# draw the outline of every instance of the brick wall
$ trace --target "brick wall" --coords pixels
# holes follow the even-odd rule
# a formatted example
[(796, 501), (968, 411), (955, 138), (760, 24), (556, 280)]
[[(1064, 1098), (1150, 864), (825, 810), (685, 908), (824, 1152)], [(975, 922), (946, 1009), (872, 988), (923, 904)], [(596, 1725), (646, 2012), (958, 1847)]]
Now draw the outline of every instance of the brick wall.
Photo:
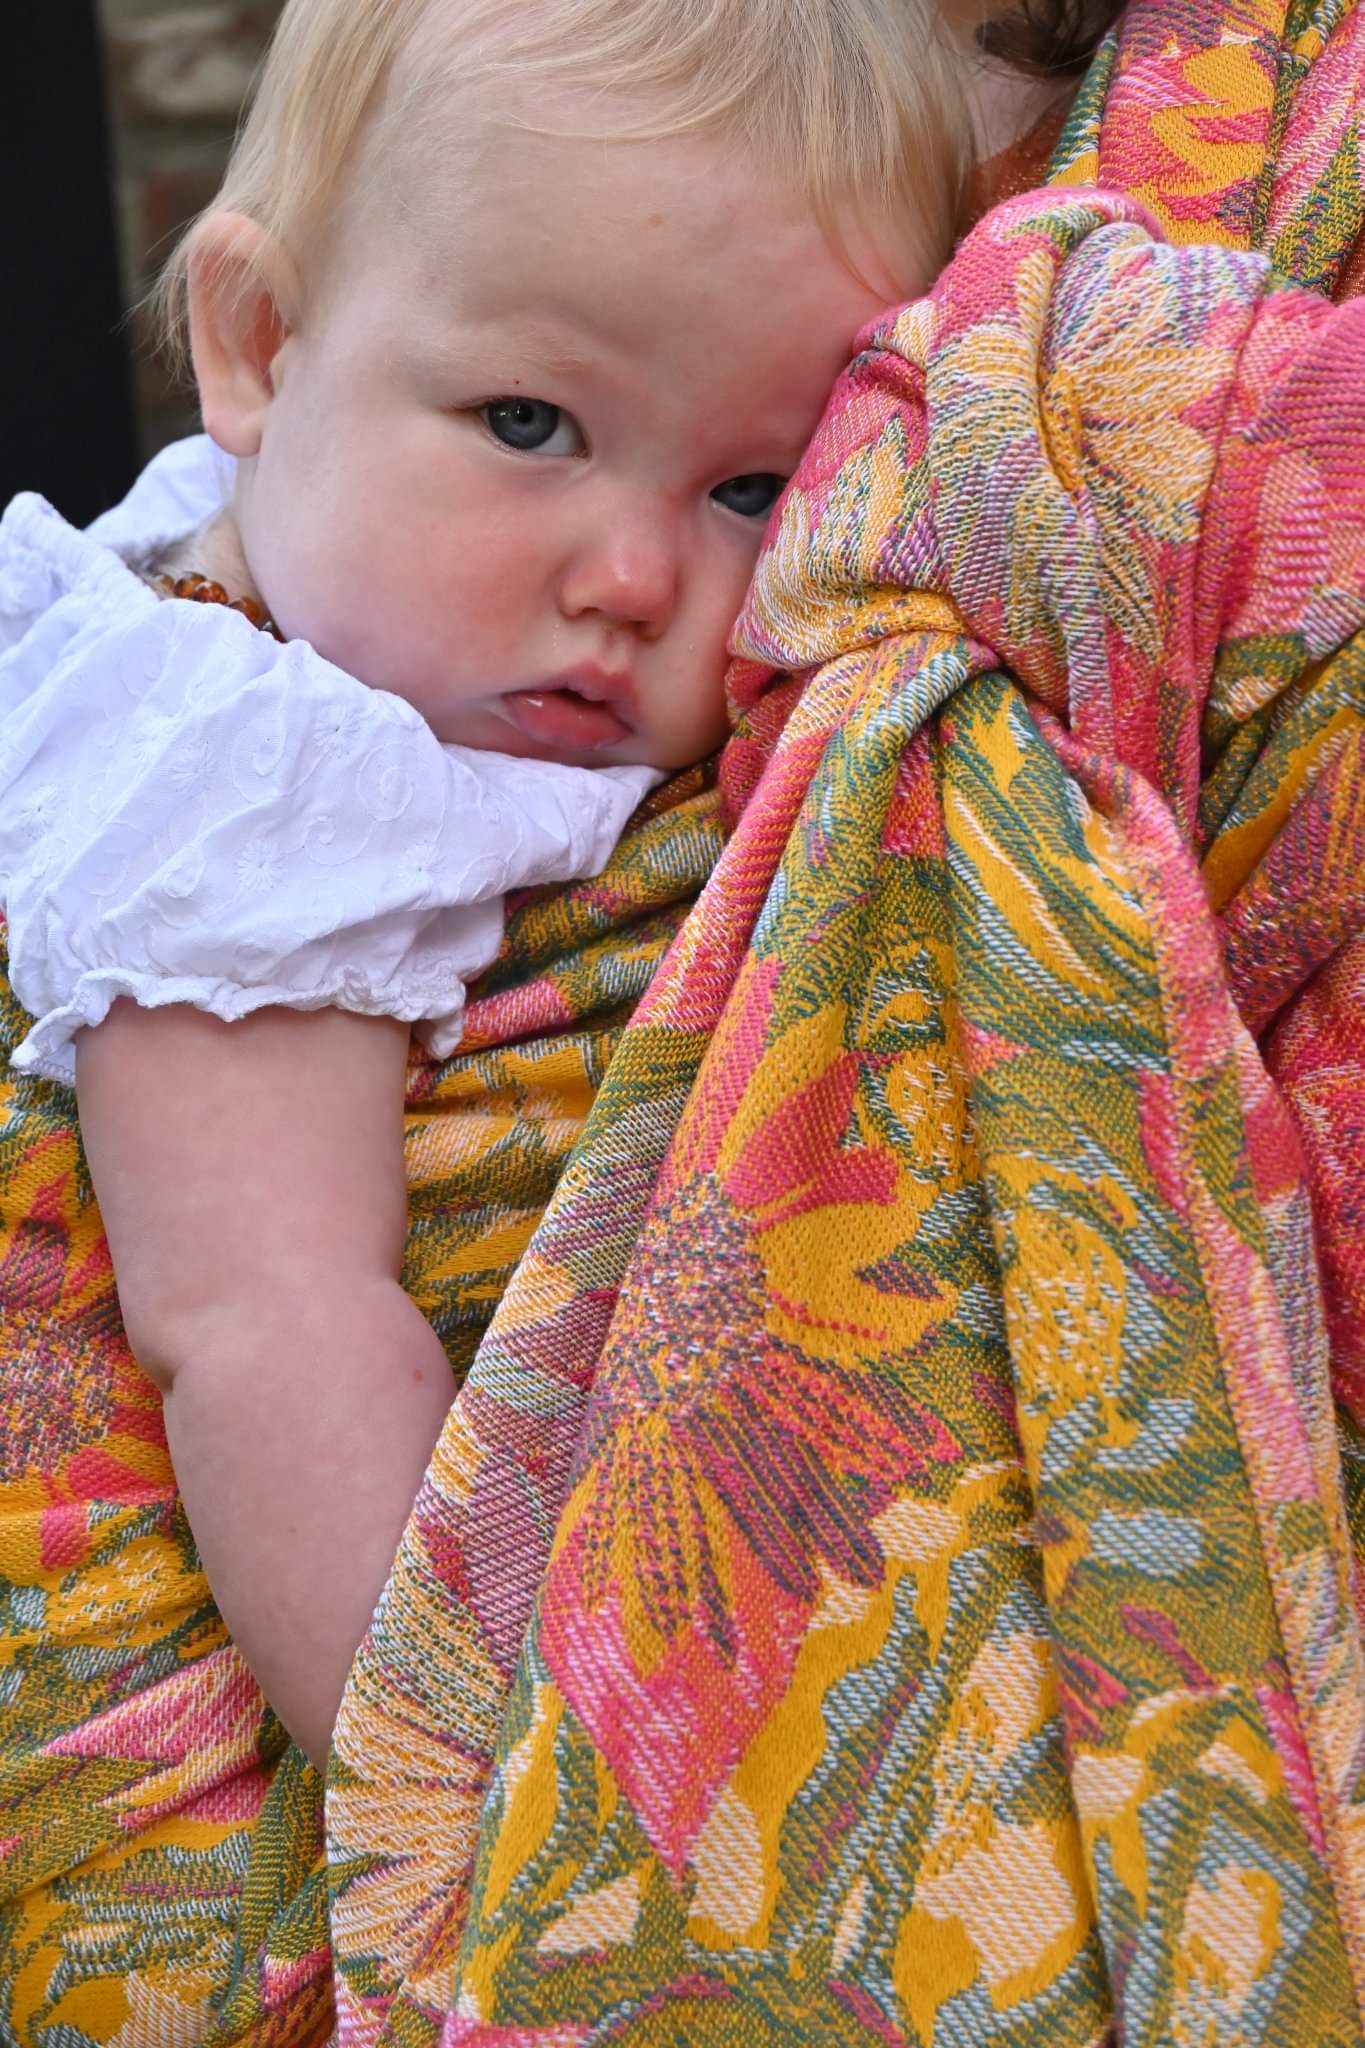
[[(115, 166), (127, 303), (137, 309), (179, 229), (209, 201), (216, 190), (241, 105), (283, 0), (99, 0), (112, 107)], [(173, 387), (164, 366), (153, 355), (146, 317), (135, 309), (132, 325), (138, 362), (137, 392), (144, 454), (196, 425), (191, 394)]]

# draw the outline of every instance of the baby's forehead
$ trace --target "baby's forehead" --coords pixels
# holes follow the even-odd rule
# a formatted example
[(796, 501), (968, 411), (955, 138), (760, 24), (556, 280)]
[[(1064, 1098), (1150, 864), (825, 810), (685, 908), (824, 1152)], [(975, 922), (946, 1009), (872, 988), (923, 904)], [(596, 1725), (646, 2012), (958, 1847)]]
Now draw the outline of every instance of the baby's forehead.
[[(917, 227), (903, 221), (870, 228), (850, 205), (817, 202), (806, 169), (769, 154), (742, 123), (688, 121), (685, 103), (661, 88), (626, 91), (591, 89), (518, 58), (502, 67), (498, 35), (507, 33), (499, 0), (431, 0), (423, 33), (408, 40), (393, 65), (366, 136), (350, 195), (385, 235), (397, 223), (437, 244), (460, 244), (468, 261), (481, 250), (512, 263), (539, 248), (558, 256), (565, 237), (582, 244), (585, 270), (604, 262), (620, 274), (661, 248), (703, 280), (716, 244), (743, 244), (759, 255), (798, 249), (817, 214), (826, 240), (832, 216), (863, 274), (877, 273), (888, 303), (921, 288)], [(481, 40), (471, 21), (493, 24)]]
[(713, 127), (670, 132), (661, 114), (644, 134), (638, 107), (559, 87), (541, 92), (533, 76), (516, 74), (495, 97), (456, 63), (438, 61), (421, 78), (410, 53), (380, 116), (363, 173), (367, 238), (361, 265), (381, 272), (393, 328), (409, 302), (451, 355), (486, 338), (515, 341), (532, 364), (594, 369), (604, 360), (626, 379), (644, 367), (718, 403), (766, 410), (791, 349), (793, 324), (814, 332), (821, 361), (829, 361), (893, 291), (869, 294), (850, 278), (808, 196), (733, 135)]
[(434, 168), (450, 164), (470, 170), (490, 120), (470, 77), (461, 72), (454, 38), (438, 38), (429, 46), (414, 35), (398, 51), (367, 119), (351, 180), (372, 203), (386, 198), (402, 203)]
[(626, 292), (633, 275), (650, 267), (662, 252), (702, 273), (719, 241), (773, 250), (808, 238), (813, 213), (804, 195), (771, 178), (731, 137), (698, 131), (641, 136), (612, 133), (599, 107), (561, 92), (550, 104), (528, 105), (529, 89), (491, 106), (457, 78), (382, 110), (356, 180), (358, 206), (379, 245), (395, 229), (427, 245), (433, 262), (508, 276), (537, 261), (547, 266), (547, 284), (561, 284), (582, 272), (581, 289), (590, 297), (604, 268)]

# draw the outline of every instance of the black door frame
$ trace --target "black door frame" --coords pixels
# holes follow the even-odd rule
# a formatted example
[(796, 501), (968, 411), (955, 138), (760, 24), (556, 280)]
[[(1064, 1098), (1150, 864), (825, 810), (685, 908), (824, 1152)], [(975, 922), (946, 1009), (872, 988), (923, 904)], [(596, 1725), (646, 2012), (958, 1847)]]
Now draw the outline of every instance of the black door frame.
[(39, 489), (74, 523), (84, 523), (123, 494), (135, 473), (137, 458), (129, 348), (125, 331), (101, 43), (93, 0), (26, 0), (7, 9), (4, 50), (0, 58), (0, 508), (18, 489)]

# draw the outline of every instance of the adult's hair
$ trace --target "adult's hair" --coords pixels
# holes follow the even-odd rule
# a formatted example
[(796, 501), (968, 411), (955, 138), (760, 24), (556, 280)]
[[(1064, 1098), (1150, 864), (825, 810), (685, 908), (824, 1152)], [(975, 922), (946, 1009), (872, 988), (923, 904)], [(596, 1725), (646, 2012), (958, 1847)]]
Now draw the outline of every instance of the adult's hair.
[(1079, 74), (1087, 65), (1101, 39), (1123, 11), (1124, 0), (1016, 0), (1013, 6), (983, 22), (976, 32), (979, 46), (989, 55), (1018, 70), (1035, 75), (1062, 78)]

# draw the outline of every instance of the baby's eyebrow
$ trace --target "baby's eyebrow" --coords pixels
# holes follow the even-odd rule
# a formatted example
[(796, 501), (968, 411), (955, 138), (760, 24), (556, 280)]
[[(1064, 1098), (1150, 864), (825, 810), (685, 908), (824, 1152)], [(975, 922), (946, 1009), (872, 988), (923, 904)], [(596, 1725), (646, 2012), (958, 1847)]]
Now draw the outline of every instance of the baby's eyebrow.
[(523, 377), (527, 371), (543, 370), (549, 373), (583, 372), (603, 368), (603, 352), (589, 337), (566, 324), (520, 315), (474, 322), (456, 322), (449, 332), (433, 330), (398, 343), (398, 353), (459, 372), (494, 370), (501, 360)]
[(511, 324), (504, 330), (508, 346), (550, 369), (570, 371), (590, 370), (601, 366), (604, 354), (587, 336), (553, 324), (531, 321)]

